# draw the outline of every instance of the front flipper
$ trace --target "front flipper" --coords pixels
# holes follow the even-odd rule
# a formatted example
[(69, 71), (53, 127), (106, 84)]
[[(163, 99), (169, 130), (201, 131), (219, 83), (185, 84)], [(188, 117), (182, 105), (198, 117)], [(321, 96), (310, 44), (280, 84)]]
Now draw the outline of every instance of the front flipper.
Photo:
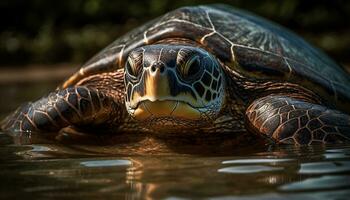
[(339, 143), (350, 142), (350, 116), (335, 110), (329, 109), (321, 105), (314, 104), (290, 97), (271, 95), (256, 100), (246, 109), (246, 118), (247, 128), (252, 131), (272, 139), (276, 143), (289, 143), (300, 145), (315, 143)]
[(64, 89), (50, 94), (33, 103), (28, 103), (25, 105), (20, 107), (13, 113), (0, 123), (1, 129), (14, 132), (39, 132), (43, 131), (48, 132), (54, 132), (58, 131), (62, 128), (72, 125), (77, 127), (86, 125), (91, 126), (102, 124), (111, 118), (112, 115), (116, 115), (113, 111), (121, 110), (115, 107), (120, 105), (114, 103), (113, 98), (108, 96), (96, 89), (93, 89), (82, 86), (77, 86)]

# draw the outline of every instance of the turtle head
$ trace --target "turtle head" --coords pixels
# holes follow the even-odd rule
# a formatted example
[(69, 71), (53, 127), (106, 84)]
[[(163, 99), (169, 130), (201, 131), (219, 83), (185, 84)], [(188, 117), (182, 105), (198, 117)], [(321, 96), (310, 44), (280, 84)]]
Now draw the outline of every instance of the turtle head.
[(134, 118), (158, 130), (172, 130), (181, 128), (193, 128), (208, 125), (215, 120), (222, 107), (224, 99), (224, 78), (222, 70), (216, 58), (203, 49), (197, 47), (177, 45), (149, 45), (133, 50), (129, 55), (125, 67), (125, 76), (124, 78), (126, 91), (125, 100), (128, 113)]

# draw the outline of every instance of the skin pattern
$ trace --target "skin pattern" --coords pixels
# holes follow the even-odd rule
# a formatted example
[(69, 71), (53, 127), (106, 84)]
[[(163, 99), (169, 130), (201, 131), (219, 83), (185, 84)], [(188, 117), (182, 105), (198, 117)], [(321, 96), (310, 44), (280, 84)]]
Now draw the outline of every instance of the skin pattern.
[(342, 143), (350, 141), (350, 95), (350, 79), (344, 70), (325, 55), (294, 34), (270, 22), (246, 12), (223, 6), (199, 6), (181, 8), (166, 14), (116, 40), (89, 61), (76, 73), (60, 86), (58, 90), (34, 102), (20, 107), (1, 122), (1, 129), (13, 132), (56, 132), (68, 126), (83, 132), (107, 132), (115, 134), (136, 132), (147, 134), (176, 135), (188, 136), (192, 135), (225, 133), (247, 137), (247, 133), (255, 136), (257, 140), (264, 139), (269, 142), (302, 145), (318, 143)]

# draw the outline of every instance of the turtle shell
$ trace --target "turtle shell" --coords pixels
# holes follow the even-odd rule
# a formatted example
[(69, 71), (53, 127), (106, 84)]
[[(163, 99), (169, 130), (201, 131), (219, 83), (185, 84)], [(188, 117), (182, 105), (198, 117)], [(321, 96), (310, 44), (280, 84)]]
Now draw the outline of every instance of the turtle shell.
[(121, 37), (108, 46), (90, 60), (76, 73), (67, 80), (62, 86), (64, 88), (74, 84), (83, 78), (93, 74), (111, 71), (124, 67), (125, 61), (130, 51), (141, 46), (155, 43), (161, 40), (169, 38), (185, 38), (196, 42), (202, 45), (214, 55), (229, 67), (255, 80), (274, 80), (278, 79), (301, 85), (306, 88), (314, 91), (335, 104), (342, 104), (350, 100), (350, 78), (346, 72), (326, 55), (296, 35), (276, 24), (247, 12), (223, 5), (212, 5), (209, 6), (183, 7), (168, 13), (137, 28)]

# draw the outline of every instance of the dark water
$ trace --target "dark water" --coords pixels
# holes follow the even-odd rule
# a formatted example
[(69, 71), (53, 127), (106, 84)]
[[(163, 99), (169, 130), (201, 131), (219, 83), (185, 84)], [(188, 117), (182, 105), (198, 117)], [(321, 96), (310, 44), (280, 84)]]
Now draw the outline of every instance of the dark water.
[[(260, 146), (252, 145), (240, 147), (234, 146), (224, 149), (225, 153), (216, 153), (215, 145), (210, 147), (212, 151), (207, 154), (208, 147), (199, 147), (192, 153), (188, 151), (180, 151), (185, 148), (179, 144), (170, 148), (153, 139), (145, 138), (132, 142), (115, 144), (111, 143), (87, 142), (86, 138), (80, 143), (80, 138), (53, 138), (34, 135), (8, 135), (0, 132), (0, 199), (10, 199), (15, 197), (19, 199), (45, 199), (49, 198), (70, 199), (82, 198), (89, 199), (236, 199), (349, 199), (350, 191), (350, 146), (318, 146), (308, 147), (280, 146)], [(19, 100), (14, 101), (9, 98), (3, 98), (0, 107), (2, 115), (18, 105), (19, 101), (33, 98), (53, 88), (55, 84), (25, 84), (10, 87), (0, 86), (0, 88), (7, 96)]]

